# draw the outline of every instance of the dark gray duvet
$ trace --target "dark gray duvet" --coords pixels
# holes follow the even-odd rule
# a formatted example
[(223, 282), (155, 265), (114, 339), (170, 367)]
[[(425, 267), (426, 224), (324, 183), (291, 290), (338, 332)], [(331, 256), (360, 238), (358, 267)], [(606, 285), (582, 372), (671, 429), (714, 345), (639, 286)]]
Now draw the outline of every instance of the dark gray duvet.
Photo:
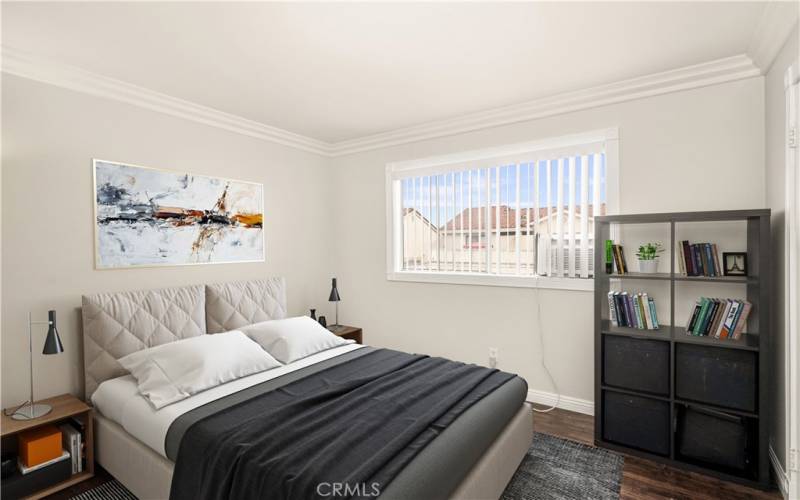
[(449, 495), (521, 406), (528, 388), (523, 380), (511, 374), (442, 359), (382, 349), (362, 348), (235, 393), (185, 414), (173, 423), (166, 437), (166, 455), (176, 463), (170, 498), (309, 498), (320, 497), (443, 498)]

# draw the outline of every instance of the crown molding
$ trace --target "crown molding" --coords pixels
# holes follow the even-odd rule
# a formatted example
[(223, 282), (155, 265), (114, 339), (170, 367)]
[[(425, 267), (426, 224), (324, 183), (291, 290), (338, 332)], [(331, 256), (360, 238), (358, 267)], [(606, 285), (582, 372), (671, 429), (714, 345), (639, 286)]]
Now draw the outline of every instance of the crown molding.
[(500, 108), (475, 113), (452, 119), (433, 122), (351, 140), (333, 143), (332, 156), (341, 156), (381, 148), (521, 122), (611, 104), (758, 76), (760, 72), (749, 57), (743, 54), (731, 57), (582, 90), (565, 93)]
[(276, 143), (328, 157), (335, 157), (510, 124), (612, 104), (753, 77), (762, 74), (751, 58), (744, 54), (582, 90), (559, 94), (518, 104), (470, 114), (452, 119), (437, 121), (355, 139), (332, 143), (308, 137), (264, 124), (81, 69), (48, 60), (2, 45), (2, 72), (81, 92), (130, 104), (259, 139)]
[(2, 71), (9, 74), (34, 80), (64, 88), (126, 103), (248, 136), (276, 143), (329, 157), (331, 145), (325, 142), (294, 133), (158, 92), (71, 66), (58, 63), (6, 46), (2, 46)]
[(772, 64), (794, 28), (798, 21), (798, 5), (794, 2), (769, 1), (766, 5), (753, 34), (747, 49), (747, 54), (764, 74), (768, 72)]

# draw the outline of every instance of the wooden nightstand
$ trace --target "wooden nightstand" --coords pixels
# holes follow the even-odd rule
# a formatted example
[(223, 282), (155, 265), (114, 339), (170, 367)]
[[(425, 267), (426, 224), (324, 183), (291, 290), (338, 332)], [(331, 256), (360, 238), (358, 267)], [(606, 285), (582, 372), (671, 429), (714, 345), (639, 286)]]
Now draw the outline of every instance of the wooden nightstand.
[(335, 330), (333, 326), (329, 327), (329, 330), (336, 335), (346, 339), (351, 339), (360, 344), (362, 344), (362, 329), (357, 327), (341, 325)]
[(18, 433), (29, 430), (48, 424), (53, 424), (57, 425), (73, 416), (82, 423), (84, 428), (83, 438), (85, 445), (85, 464), (83, 472), (74, 474), (67, 479), (39, 491), (27, 497), (29, 499), (38, 499), (57, 492), (94, 476), (93, 419), (93, 409), (82, 401), (71, 395), (67, 394), (36, 402), (48, 404), (52, 406), (51, 412), (44, 416), (36, 419), (25, 421), (14, 420), (3, 413), (2, 418), (2, 427), (0, 431), (3, 450), (16, 449)]

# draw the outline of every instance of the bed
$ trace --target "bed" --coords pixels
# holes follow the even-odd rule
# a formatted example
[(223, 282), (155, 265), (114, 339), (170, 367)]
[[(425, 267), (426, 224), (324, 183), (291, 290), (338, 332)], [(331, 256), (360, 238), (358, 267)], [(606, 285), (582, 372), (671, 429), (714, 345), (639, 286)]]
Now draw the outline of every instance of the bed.
[[(251, 394), (257, 389), (269, 396), (281, 392), (274, 389), (295, 386), (326, 374), (351, 371), (370, 360), (384, 366), (381, 356), (413, 356), (355, 344), (338, 346), (269, 370), (240, 378), (156, 410), (137, 392), (137, 384), (117, 360), (144, 349), (202, 335), (225, 333), (256, 323), (286, 318), (286, 285), (282, 278), (202, 285), (155, 290), (98, 294), (82, 297), (86, 399), (95, 405), (96, 461), (141, 499), (169, 498), (175, 471), (185, 470), (190, 456), (186, 450), (192, 441), (184, 433), (256, 399)], [(454, 417), (417, 451), (411, 452), (380, 490), (380, 498), (499, 498), (529, 447), (533, 437), (531, 408), (525, 401), (526, 385), (519, 377), (508, 376)], [(330, 419), (332, 425), (340, 425), (342, 434), (353, 431), (348, 426)], [(330, 489), (317, 492), (322, 496), (336, 496)], [(368, 491), (360, 491), (362, 497), (374, 496)]]

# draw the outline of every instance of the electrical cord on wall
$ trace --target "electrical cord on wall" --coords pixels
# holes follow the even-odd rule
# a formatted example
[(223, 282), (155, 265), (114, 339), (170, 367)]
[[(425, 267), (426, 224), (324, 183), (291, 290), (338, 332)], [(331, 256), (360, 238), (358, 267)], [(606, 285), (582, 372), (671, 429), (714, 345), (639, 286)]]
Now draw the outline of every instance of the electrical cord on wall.
[(550, 380), (552, 386), (556, 394), (556, 401), (550, 408), (544, 409), (539, 409), (533, 408), (534, 411), (540, 413), (547, 413), (552, 411), (559, 405), (561, 396), (554, 379), (545, 361), (544, 329), (542, 323), (542, 316), (540, 294), (539, 287), (536, 288), (537, 316), (537, 321), (539, 329), (540, 346), (541, 354), (541, 362), (545, 372)]

